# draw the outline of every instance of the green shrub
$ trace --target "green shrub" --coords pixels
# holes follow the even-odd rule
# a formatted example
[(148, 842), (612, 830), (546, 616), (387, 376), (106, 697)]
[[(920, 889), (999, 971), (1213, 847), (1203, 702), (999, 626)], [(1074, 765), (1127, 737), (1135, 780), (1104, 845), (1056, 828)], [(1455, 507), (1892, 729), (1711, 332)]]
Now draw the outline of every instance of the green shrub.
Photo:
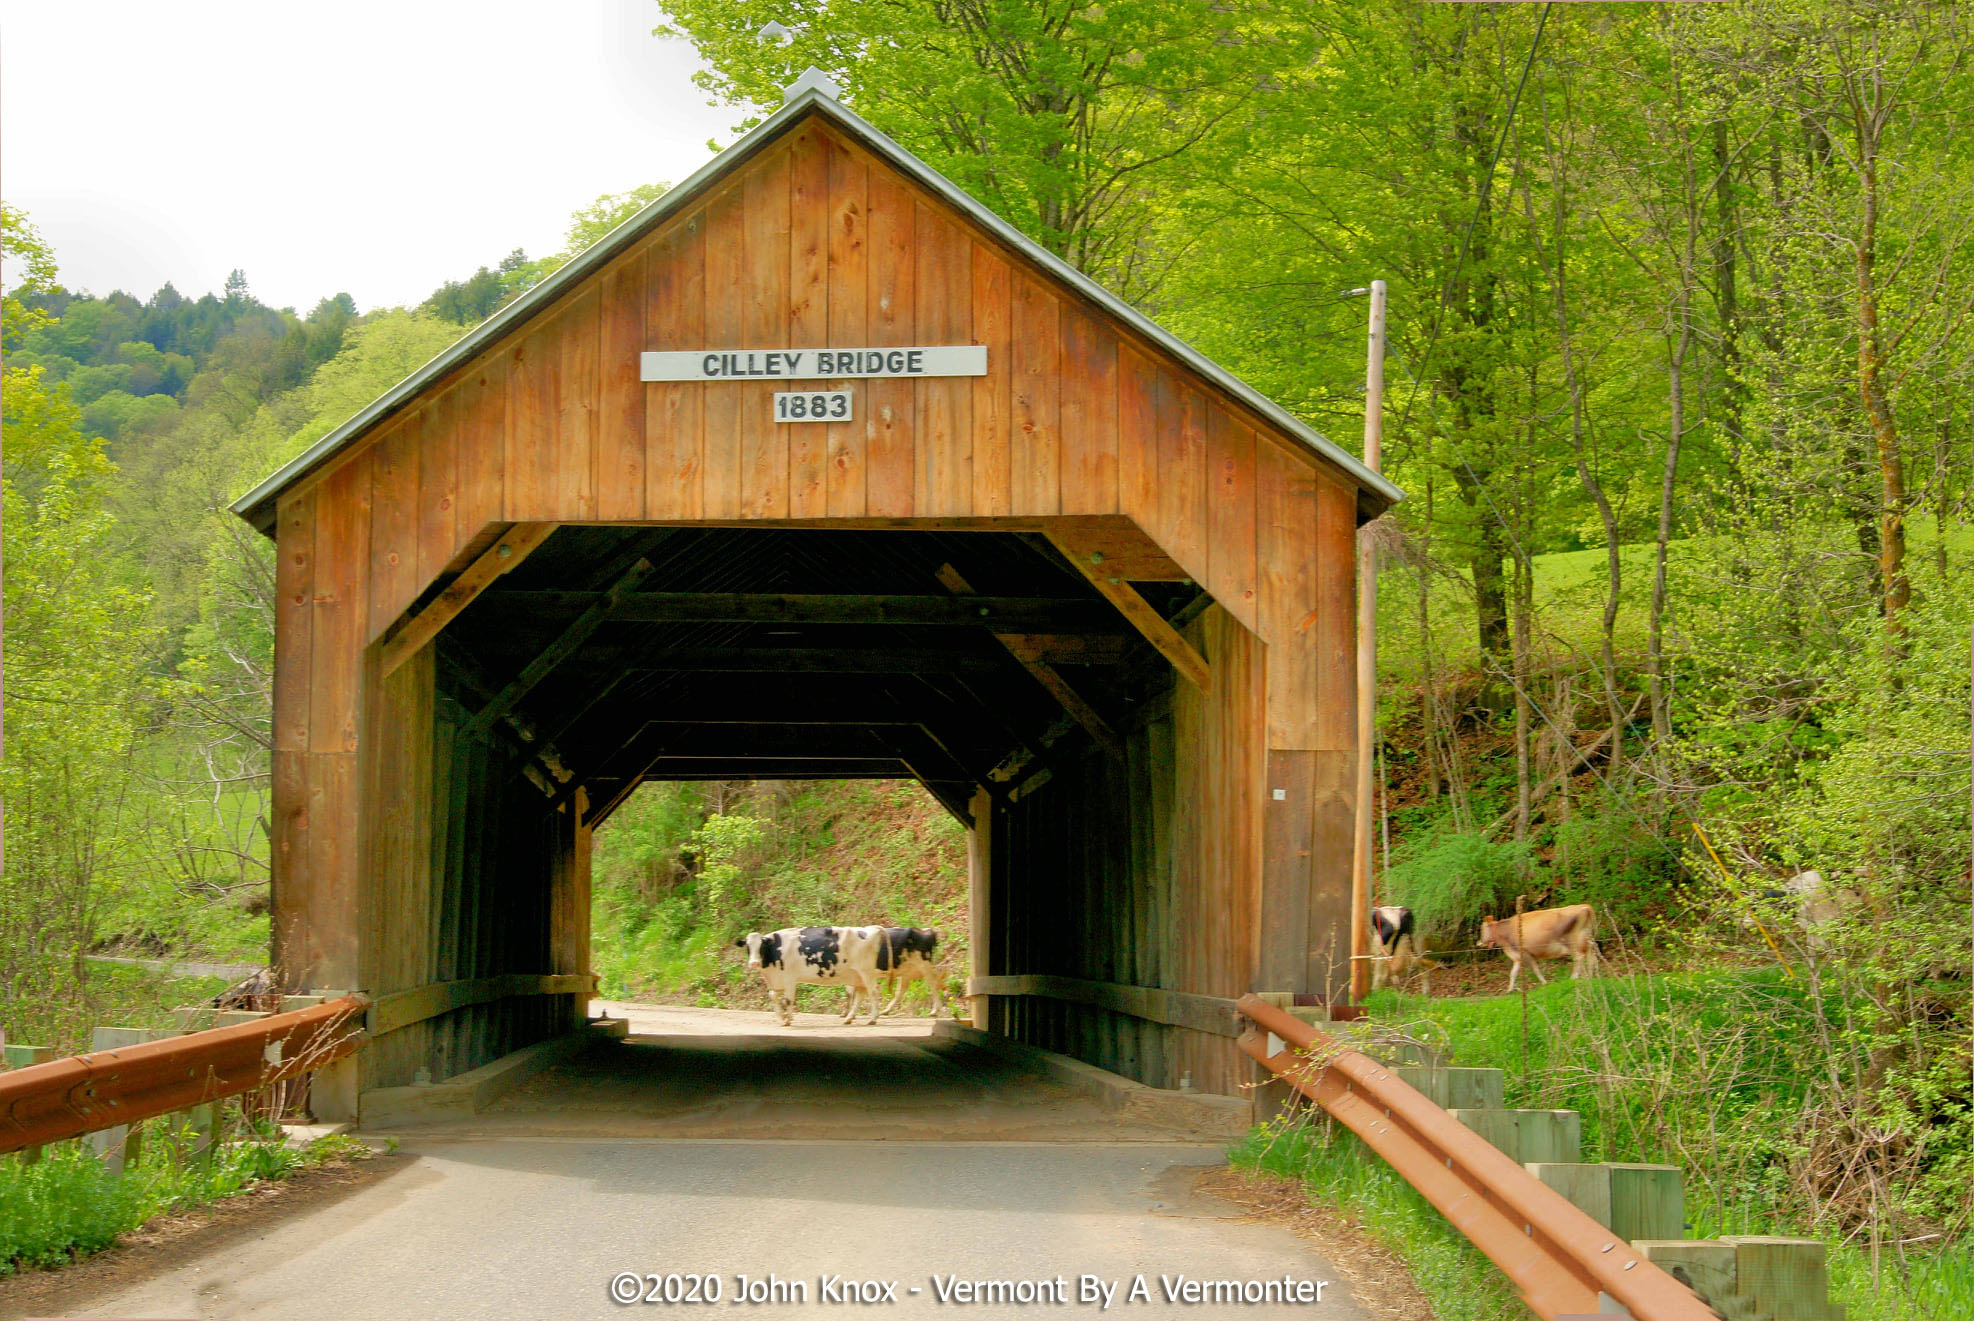
[(1429, 948), (1445, 948), (1459, 942), (1463, 933), (1475, 927), (1482, 916), (1513, 910), (1513, 901), (1532, 854), (1527, 843), (1492, 842), (1473, 832), (1449, 832), (1428, 840), (1387, 871), (1386, 882), (1389, 899), (1412, 909), (1420, 940)]
[(1600, 811), (1579, 813), (1555, 829), (1555, 889), (1548, 903), (1590, 903), (1596, 907), (1600, 934), (1643, 930), (1661, 922), (1667, 917), (1681, 869), (1678, 857), (1664, 841), (1656, 823), (1643, 819), (1631, 804), (1619, 804)]
[(165, 1154), (173, 1146), (169, 1117), (145, 1125), (144, 1160), (113, 1178), (93, 1151), (79, 1141), (52, 1145), (34, 1165), (0, 1160), (0, 1277), (31, 1267), (57, 1266), (112, 1245), (119, 1235), (165, 1213), (227, 1197), (257, 1183), (284, 1178), (298, 1170), (342, 1157), (368, 1154), (362, 1143), (347, 1137), (326, 1137), (298, 1150), (287, 1146), (279, 1127), (262, 1121), (206, 1158), (174, 1161)]

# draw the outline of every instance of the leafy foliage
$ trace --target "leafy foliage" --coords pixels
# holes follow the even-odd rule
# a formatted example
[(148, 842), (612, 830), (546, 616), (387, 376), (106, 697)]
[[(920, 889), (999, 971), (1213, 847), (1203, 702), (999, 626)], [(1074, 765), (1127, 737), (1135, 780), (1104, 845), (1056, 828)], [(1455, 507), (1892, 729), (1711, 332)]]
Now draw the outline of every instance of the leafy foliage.
[(644, 786), (599, 830), (595, 850), (595, 959), (604, 993), (733, 1006), (760, 1000), (759, 988), (732, 947), (744, 932), (792, 925), (876, 923), (938, 927), (943, 957), (950, 967), (964, 967), (965, 931), (963, 833), (935, 802), (913, 784), (879, 782), (803, 785), (765, 783), (728, 785), (654, 784)]

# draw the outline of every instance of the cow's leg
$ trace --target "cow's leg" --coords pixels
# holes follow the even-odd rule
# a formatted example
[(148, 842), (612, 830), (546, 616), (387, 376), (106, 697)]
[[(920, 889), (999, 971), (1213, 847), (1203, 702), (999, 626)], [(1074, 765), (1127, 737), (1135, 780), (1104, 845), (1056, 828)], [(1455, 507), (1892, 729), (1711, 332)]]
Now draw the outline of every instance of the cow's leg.
[(860, 981), (869, 1000), (869, 1014), (865, 1025), (875, 1025), (878, 1021), (881, 996), (879, 991), (878, 978), (875, 973), (858, 971), (855, 975)]
[(1536, 977), (1539, 984), (1546, 984), (1547, 978), (1540, 970), (1540, 960), (1537, 956), (1529, 955), (1529, 967)]
[(881, 1012), (887, 1015), (894, 1013), (898, 1008), (902, 997), (911, 984), (909, 976), (894, 972), (891, 976), (891, 981), (893, 992), (890, 1002)]
[(1515, 991), (1519, 974), (1522, 967), (1522, 959), (1519, 954), (1511, 953), (1509, 957), (1511, 961), (1511, 975), (1507, 990), (1511, 994)]
[(847, 1024), (854, 1018), (859, 1005), (860, 983), (853, 977), (846, 977), (845, 986), (847, 994), (843, 1013), (840, 1022)]

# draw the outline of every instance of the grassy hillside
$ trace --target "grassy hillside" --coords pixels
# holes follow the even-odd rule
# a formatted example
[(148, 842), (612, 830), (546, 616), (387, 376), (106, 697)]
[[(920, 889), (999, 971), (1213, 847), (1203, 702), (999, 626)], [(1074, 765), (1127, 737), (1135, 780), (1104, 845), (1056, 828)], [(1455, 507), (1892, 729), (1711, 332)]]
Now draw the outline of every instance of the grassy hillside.
[(946, 966), (955, 973), (966, 966), (966, 833), (933, 799), (911, 782), (851, 781), (815, 783), (648, 784), (610, 818), (597, 833), (594, 866), (593, 957), (604, 996), (726, 1007), (760, 1007), (767, 999), (732, 943), (748, 931), (812, 924), (932, 926), (939, 930)]

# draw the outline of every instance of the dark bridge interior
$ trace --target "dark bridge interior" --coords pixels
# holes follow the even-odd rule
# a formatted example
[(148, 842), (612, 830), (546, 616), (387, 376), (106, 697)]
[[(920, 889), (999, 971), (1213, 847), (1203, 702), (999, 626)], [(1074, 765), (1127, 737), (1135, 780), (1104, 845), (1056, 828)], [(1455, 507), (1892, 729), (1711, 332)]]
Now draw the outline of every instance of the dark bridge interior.
[[(984, 532), (566, 526), (465, 610), (439, 640), (439, 702), (450, 722), (502, 741), (521, 756), (527, 776), (553, 797), (588, 794), (590, 822), (601, 822), (642, 780), (916, 778), (963, 822), (976, 785), (1000, 795), (1101, 743), (1115, 751), (1140, 708), (1173, 685), (1173, 669), (1043, 535)], [(1191, 583), (1141, 582), (1140, 593), (1182, 628), (1208, 599)]]

